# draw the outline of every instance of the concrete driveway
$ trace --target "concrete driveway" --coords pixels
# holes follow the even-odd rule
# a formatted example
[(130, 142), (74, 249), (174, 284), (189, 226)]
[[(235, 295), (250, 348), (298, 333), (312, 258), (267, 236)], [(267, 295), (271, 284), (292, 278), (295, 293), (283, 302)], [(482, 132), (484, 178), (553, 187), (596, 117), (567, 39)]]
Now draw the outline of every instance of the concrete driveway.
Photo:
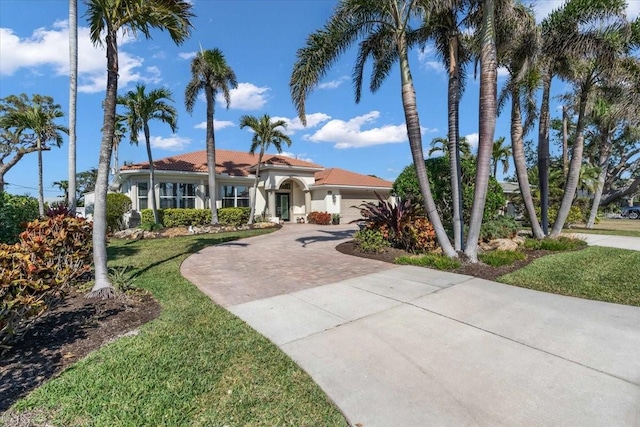
[(291, 224), (272, 234), (207, 248), (185, 260), (181, 273), (212, 298), (273, 341), (315, 379), (353, 425), (374, 426), (511, 426), (640, 426), (640, 308), (572, 298), (523, 289), (461, 275), (414, 267), (401, 267), (340, 254), (333, 247), (349, 238), (353, 230), (345, 226), (317, 226)]

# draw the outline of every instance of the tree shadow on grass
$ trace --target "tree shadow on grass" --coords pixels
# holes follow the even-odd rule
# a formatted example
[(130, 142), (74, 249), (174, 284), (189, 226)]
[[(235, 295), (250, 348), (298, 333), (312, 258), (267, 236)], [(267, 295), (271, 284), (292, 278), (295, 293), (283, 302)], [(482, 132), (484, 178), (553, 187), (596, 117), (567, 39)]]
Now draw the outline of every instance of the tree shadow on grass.
[(136, 242), (136, 240), (132, 240), (126, 243), (122, 246), (107, 246), (108, 260), (117, 260), (121, 259), (135, 255), (140, 251), (140, 247), (130, 246), (131, 244)]

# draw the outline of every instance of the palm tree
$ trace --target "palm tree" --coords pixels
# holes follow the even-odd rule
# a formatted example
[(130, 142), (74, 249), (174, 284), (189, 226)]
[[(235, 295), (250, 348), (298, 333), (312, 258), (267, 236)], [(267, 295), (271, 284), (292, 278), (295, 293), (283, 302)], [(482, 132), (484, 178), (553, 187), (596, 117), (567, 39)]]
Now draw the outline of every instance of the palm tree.
[(69, 106), (69, 136), (68, 159), (68, 190), (65, 194), (70, 195), (66, 201), (71, 212), (75, 213), (77, 203), (76, 196), (76, 120), (77, 88), (78, 61), (77, 20), (77, 0), (69, 0), (69, 45), (70, 67)]
[(220, 91), (225, 99), (226, 107), (229, 108), (230, 102), (230, 89), (238, 87), (235, 73), (227, 63), (223, 54), (218, 48), (211, 50), (201, 50), (191, 62), (191, 73), (192, 77), (185, 90), (185, 104), (188, 112), (192, 113), (198, 94), (204, 92), (206, 100), (206, 143), (210, 208), (212, 213), (211, 224), (218, 224), (217, 208), (216, 204), (217, 195), (215, 171), (216, 167), (215, 152), (215, 139), (214, 124), (215, 102), (216, 95)]
[(361, 39), (354, 71), (355, 102), (360, 102), (364, 67), (368, 59), (372, 57), (374, 66), (370, 88), (373, 93), (379, 89), (395, 63), (399, 61), (401, 85), (401, 94), (409, 143), (416, 171), (425, 209), (434, 228), (439, 243), (445, 255), (452, 257), (458, 256), (449, 240), (436, 209), (425, 167), (421, 133), (415, 91), (409, 63), (408, 52), (411, 43), (406, 34), (411, 33), (410, 20), (420, 11), (415, 0), (341, 0), (329, 20), (324, 27), (309, 36), (304, 47), (298, 50), (290, 81), (291, 95), (301, 121), (306, 125), (305, 102), (310, 92), (316, 87), (338, 57), (359, 39)]
[[(442, 153), (443, 156), (450, 157), (450, 151), (449, 149), (451, 145), (449, 141), (448, 137), (437, 137), (431, 140), (430, 146), (430, 150), (428, 152), (428, 156), (431, 156), (435, 153)], [(462, 154), (462, 158), (470, 158), (472, 155), (471, 150), (471, 146), (466, 137), (463, 136), (458, 139), (459, 152)]]
[(256, 200), (258, 183), (260, 178), (260, 172), (263, 155), (270, 145), (274, 146), (278, 153), (282, 153), (282, 143), (286, 143), (290, 147), (292, 140), (278, 128), (282, 128), (286, 130), (287, 125), (284, 120), (280, 120), (272, 121), (269, 115), (266, 114), (260, 118), (253, 116), (245, 115), (240, 118), (240, 128), (249, 127), (254, 133), (251, 146), (249, 152), (253, 155), (259, 147), (258, 161), (255, 176), (249, 221), (249, 225), (253, 224), (255, 213)]
[(485, 0), (482, 9), (482, 22), (480, 34), (480, 97), (479, 126), (479, 138), (476, 175), (472, 208), (466, 248), (465, 253), (469, 258), (471, 262), (477, 262), (478, 241), (482, 222), (487, 194), (489, 179), (497, 110), (497, 56), (495, 26), (495, 5), (493, 0)]
[(127, 130), (125, 124), (127, 118), (121, 115), (116, 115), (116, 121), (114, 127), (113, 152), (113, 163), (112, 170), (114, 175), (118, 173), (119, 167), (119, 145), (122, 140), (126, 134)]
[(18, 135), (22, 135), (30, 129), (33, 133), (33, 137), (38, 155), (38, 195), (39, 215), (44, 218), (43, 167), (42, 152), (50, 149), (46, 143), (50, 142), (59, 147), (63, 142), (62, 133), (68, 133), (68, 129), (61, 125), (56, 124), (54, 120), (64, 117), (60, 105), (53, 103), (53, 98), (39, 95), (33, 95), (32, 100), (28, 100), (25, 94), (19, 98), (19, 108), (13, 110), (6, 113), (2, 118), (2, 128), (15, 128)]
[(151, 36), (151, 29), (166, 30), (176, 44), (181, 44), (189, 37), (192, 25), (190, 19), (194, 16), (191, 11), (193, 4), (187, 0), (86, 0), (91, 42), (95, 45), (106, 45), (107, 69), (107, 83), (97, 180), (95, 191), (93, 234), (93, 253), (95, 272), (95, 284), (88, 296), (108, 298), (116, 295), (108, 277), (106, 243), (106, 199), (110, 161), (112, 154), (116, 116), (116, 107), (118, 84), (118, 46), (117, 37), (120, 31), (129, 31), (135, 34), (142, 33), (148, 40)]
[[(420, 38), (433, 41), (438, 54), (448, 70), (448, 138), (438, 142), (447, 144), (441, 151), (447, 152), (449, 157), (453, 206), (454, 247), (457, 252), (464, 248), (463, 222), (463, 206), (461, 176), (460, 153), (462, 152), (468, 157), (470, 153), (470, 146), (464, 144), (459, 135), (459, 105), (466, 78), (465, 65), (470, 61), (471, 57), (464, 34), (464, 20), (460, 17), (469, 5), (467, 0), (452, 0), (442, 7), (441, 2), (432, 2), (427, 5), (433, 9), (426, 12)], [(430, 157), (434, 149), (432, 140), (432, 148), (429, 152)]]
[(67, 180), (60, 180), (62, 181), (57, 181), (53, 182), (52, 187), (56, 187), (64, 193), (64, 201), (67, 206), (69, 205), (70, 194), (69, 193), (69, 181)]
[(495, 179), (497, 176), (497, 172), (498, 164), (502, 165), (503, 174), (507, 173), (509, 169), (509, 159), (512, 154), (512, 148), (508, 146), (503, 145), (505, 141), (505, 137), (501, 137), (493, 142), (492, 155), (491, 161), (492, 165), (492, 175)]
[[(584, 23), (572, 21), (569, 17), (569, 22), (576, 28), (574, 31), (581, 34), (578, 56), (572, 58), (568, 65), (566, 77), (574, 86), (578, 95), (577, 119), (574, 142), (571, 149), (572, 153), (563, 196), (551, 233), (551, 237), (559, 236), (570, 211), (580, 180), (580, 172), (583, 160), (584, 133), (587, 123), (586, 117), (589, 98), (600, 82), (602, 77), (620, 57), (628, 55), (633, 47), (633, 34), (632, 27), (626, 19), (624, 14), (625, 7), (624, 2), (619, 6), (617, 19), (613, 17), (599, 27), (583, 29)], [(614, 11), (616, 5), (611, 5)]]
[(138, 84), (135, 91), (129, 91), (123, 96), (118, 97), (117, 102), (125, 107), (126, 110), (124, 116), (126, 121), (131, 143), (137, 145), (140, 132), (144, 132), (149, 169), (150, 202), (155, 224), (160, 223), (155, 192), (155, 178), (150, 139), (149, 121), (154, 120), (158, 120), (169, 125), (173, 133), (177, 128), (177, 110), (165, 101), (172, 101), (170, 90), (165, 88), (152, 89), (149, 93), (145, 93), (146, 88), (144, 84)]

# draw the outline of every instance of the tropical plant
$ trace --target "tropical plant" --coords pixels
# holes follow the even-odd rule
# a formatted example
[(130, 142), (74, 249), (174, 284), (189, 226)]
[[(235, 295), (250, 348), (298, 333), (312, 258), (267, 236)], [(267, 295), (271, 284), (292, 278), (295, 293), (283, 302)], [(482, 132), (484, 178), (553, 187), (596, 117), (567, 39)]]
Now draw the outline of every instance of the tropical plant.
[(131, 143), (137, 145), (140, 132), (144, 133), (145, 142), (149, 165), (149, 181), (150, 189), (149, 196), (151, 208), (153, 213), (155, 222), (159, 223), (157, 202), (155, 194), (155, 177), (151, 146), (149, 122), (152, 120), (158, 120), (169, 125), (173, 133), (177, 128), (177, 110), (165, 101), (172, 101), (170, 90), (165, 88), (154, 89), (147, 93), (145, 93), (146, 88), (144, 84), (138, 84), (135, 91), (129, 91), (123, 96), (118, 97), (117, 103), (125, 107), (124, 119), (129, 133)]
[(107, 220), (106, 215), (106, 202), (110, 162), (113, 147), (118, 84), (118, 35), (122, 32), (140, 33), (149, 39), (152, 29), (166, 30), (176, 44), (181, 44), (189, 37), (192, 26), (190, 20), (193, 16), (191, 10), (193, 6), (192, 2), (185, 0), (86, 0), (91, 42), (97, 46), (106, 46), (107, 68), (107, 82), (98, 170), (95, 192), (93, 244), (94, 248), (95, 284), (89, 295), (96, 297), (113, 297), (115, 293), (108, 276), (106, 245)]
[[(431, 140), (430, 147), (428, 154), (430, 158), (433, 154), (442, 153), (443, 156), (450, 158), (450, 151), (449, 149), (451, 145), (449, 141), (448, 137), (437, 137)], [(458, 151), (461, 153), (463, 158), (468, 158), (472, 157), (472, 150), (471, 146), (466, 137), (462, 136), (464, 137), (459, 137), (458, 142), (459, 147)]]
[(63, 142), (62, 133), (69, 133), (67, 128), (54, 122), (64, 116), (59, 104), (53, 103), (53, 98), (35, 94), (30, 100), (24, 93), (19, 96), (7, 97), (8, 102), (12, 105), (0, 119), (0, 127), (6, 129), (13, 129), (17, 136), (34, 140), (38, 157), (38, 190), (39, 216), (44, 217), (45, 211), (43, 187), (43, 176), (42, 151), (51, 149), (46, 145), (50, 142), (59, 147)]
[(499, 163), (502, 167), (503, 174), (507, 174), (509, 167), (509, 160), (512, 154), (512, 150), (510, 146), (503, 145), (505, 141), (505, 137), (501, 137), (493, 142), (492, 156), (491, 160), (492, 166), (492, 176), (497, 178), (497, 171)]
[(52, 186), (57, 188), (64, 193), (64, 203), (68, 205), (69, 205), (69, 199), (70, 201), (69, 192), (69, 181), (67, 180), (59, 180), (61, 181), (57, 181), (53, 182)]
[(76, 191), (76, 124), (77, 102), (77, 85), (78, 63), (78, 38), (77, 0), (69, 0), (69, 17), (68, 21), (69, 29), (69, 49), (70, 67), (69, 74), (70, 78), (69, 83), (69, 136), (68, 159), (68, 188), (66, 200), (70, 208), (71, 212), (75, 214), (77, 204)]
[(201, 50), (191, 62), (191, 78), (185, 90), (185, 104), (188, 112), (192, 113), (195, 104), (199, 93), (204, 92), (206, 103), (206, 145), (208, 172), (208, 180), (211, 215), (211, 224), (218, 224), (216, 178), (215, 143), (214, 120), (216, 95), (221, 92), (228, 109), (231, 101), (230, 89), (237, 87), (237, 80), (233, 69), (228, 65), (222, 52), (218, 49), (212, 50)]
[[(282, 153), (282, 144), (285, 143), (290, 146), (292, 142), (289, 136), (282, 131), (287, 129), (287, 123), (283, 120), (278, 120), (272, 121), (269, 115), (266, 114), (260, 118), (253, 116), (245, 115), (240, 118), (240, 128), (249, 127), (253, 132), (252, 142), (249, 152), (253, 155), (259, 148), (258, 162), (256, 168), (255, 177), (252, 195), (251, 210), (248, 223), (253, 224), (255, 214), (255, 210), (262, 159), (265, 152), (272, 144), (278, 153)], [(283, 130), (277, 129), (282, 128)]]
[(421, 131), (417, 107), (415, 90), (409, 64), (408, 53), (410, 41), (406, 35), (412, 31), (410, 25), (412, 19), (418, 11), (417, 1), (401, 0), (341, 0), (324, 27), (309, 36), (304, 47), (298, 50), (290, 81), (291, 95), (301, 121), (306, 124), (305, 102), (309, 94), (320, 82), (337, 58), (361, 38), (353, 75), (356, 102), (360, 102), (364, 69), (369, 58), (373, 59), (373, 70), (370, 88), (373, 93), (378, 90), (396, 62), (400, 63), (400, 71), (402, 102), (409, 143), (419, 182), (425, 209), (434, 228), (441, 248), (447, 256), (456, 258), (457, 254), (450, 242), (437, 212), (424, 165)]
[(0, 243), (12, 244), (18, 241), (20, 233), (24, 230), (24, 226), (29, 222), (38, 218), (38, 200), (27, 195), (14, 195), (4, 192), (0, 192)]

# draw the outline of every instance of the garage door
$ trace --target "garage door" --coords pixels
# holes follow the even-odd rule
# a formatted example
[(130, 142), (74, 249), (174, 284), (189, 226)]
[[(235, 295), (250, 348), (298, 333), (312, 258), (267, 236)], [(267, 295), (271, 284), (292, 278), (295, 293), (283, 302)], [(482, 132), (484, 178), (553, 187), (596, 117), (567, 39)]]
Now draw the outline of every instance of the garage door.
[(352, 206), (360, 206), (364, 202), (379, 202), (373, 193), (374, 192), (341, 192), (341, 224), (345, 224), (353, 220), (361, 219), (360, 210)]

